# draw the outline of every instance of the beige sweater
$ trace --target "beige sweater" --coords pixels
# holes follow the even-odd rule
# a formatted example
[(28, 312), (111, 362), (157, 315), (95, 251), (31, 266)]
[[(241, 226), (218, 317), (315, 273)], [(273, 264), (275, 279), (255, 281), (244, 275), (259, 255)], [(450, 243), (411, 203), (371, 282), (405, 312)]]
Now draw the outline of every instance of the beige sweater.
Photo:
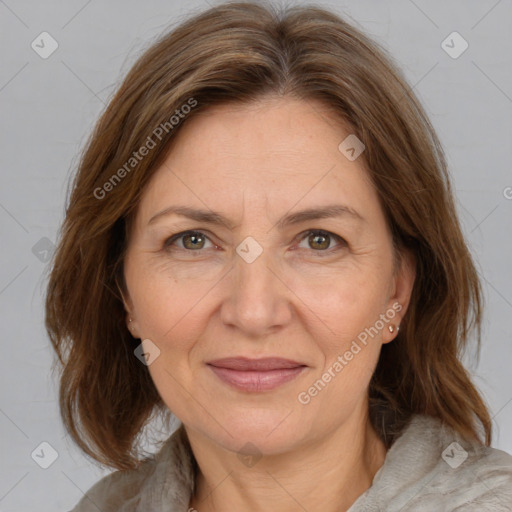
[[(388, 451), (384, 464), (376, 474), (370, 488), (360, 496), (347, 512), (512, 512), (512, 456), (502, 451), (462, 439), (451, 429), (436, 419), (422, 415), (415, 415)], [(194, 483), (193, 456), (182, 425), (165, 443), (157, 454), (135, 470), (115, 472), (105, 477), (92, 487), (71, 512), (175, 512), (187, 512)]]

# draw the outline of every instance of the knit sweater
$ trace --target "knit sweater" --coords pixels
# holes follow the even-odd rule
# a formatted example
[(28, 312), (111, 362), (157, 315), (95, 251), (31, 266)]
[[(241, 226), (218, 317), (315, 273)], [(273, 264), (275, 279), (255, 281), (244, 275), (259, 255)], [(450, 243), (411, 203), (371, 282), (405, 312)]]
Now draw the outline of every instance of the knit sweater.
[[(512, 456), (502, 451), (462, 438), (453, 430), (437, 419), (423, 415), (414, 415), (387, 452), (384, 463), (375, 475), (372, 484), (353, 504), (347, 512), (512, 512)], [(182, 424), (156, 454), (133, 470), (117, 471), (106, 476), (91, 488), (71, 512), (171, 512), (187, 512), (194, 486), (194, 458)]]

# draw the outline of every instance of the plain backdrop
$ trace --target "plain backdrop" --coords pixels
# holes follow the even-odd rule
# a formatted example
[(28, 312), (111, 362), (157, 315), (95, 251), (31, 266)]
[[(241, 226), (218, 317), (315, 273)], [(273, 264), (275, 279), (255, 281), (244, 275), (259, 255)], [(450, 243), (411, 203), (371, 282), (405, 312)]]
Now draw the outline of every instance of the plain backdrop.
[[(2, 341), (0, 413), (1, 436), (0, 511), (69, 511), (93, 483), (108, 472), (84, 457), (65, 433), (58, 413), (56, 379), (49, 373), (53, 356), (44, 328), (42, 303), (48, 261), (63, 214), (69, 178), (93, 124), (135, 59), (159, 34), (183, 20), (191, 12), (207, 8), (210, 2), (202, 1), (0, 0), (0, 182), (0, 304)], [(512, 315), (512, 0), (411, 1), (413, 0), (320, 2), (345, 17), (389, 50), (427, 110), (446, 150), (465, 234), (478, 265), (485, 291), (486, 305), (482, 351), (478, 364), (470, 352), (464, 359), (489, 404), (494, 422), (494, 446), (512, 453), (512, 330), (510, 322)], [(52, 44), (59, 47), (45, 59), (40, 55), (52, 49)], [(464, 46), (469, 46), (458, 58), (453, 58)], [(55, 459), (47, 469), (39, 467)]]

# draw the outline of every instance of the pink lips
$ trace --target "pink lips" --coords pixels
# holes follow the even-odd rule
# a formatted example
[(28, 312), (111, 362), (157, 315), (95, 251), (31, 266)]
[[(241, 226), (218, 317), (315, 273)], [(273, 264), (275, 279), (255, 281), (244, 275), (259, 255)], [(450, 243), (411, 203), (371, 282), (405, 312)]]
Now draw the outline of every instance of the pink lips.
[(208, 365), (217, 376), (226, 383), (242, 391), (257, 392), (271, 390), (293, 379), (301, 373), (306, 366), (295, 361), (279, 358), (273, 358), (251, 359), (241, 357), (221, 359), (209, 362)]

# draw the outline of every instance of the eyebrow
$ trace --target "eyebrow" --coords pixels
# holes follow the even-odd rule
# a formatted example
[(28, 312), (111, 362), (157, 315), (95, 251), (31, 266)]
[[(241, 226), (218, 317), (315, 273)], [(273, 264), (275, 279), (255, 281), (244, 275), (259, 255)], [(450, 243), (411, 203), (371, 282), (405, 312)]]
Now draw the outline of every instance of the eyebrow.
[[(360, 221), (365, 221), (361, 214), (351, 207), (345, 205), (335, 204), (325, 206), (306, 209), (286, 215), (277, 222), (276, 226), (281, 230), (288, 226), (299, 224), (307, 221), (327, 218), (342, 217), (348, 217)], [(224, 226), (232, 230), (235, 224), (221, 213), (208, 210), (204, 210), (183, 206), (172, 206), (161, 211), (152, 216), (148, 223), (148, 226), (161, 218), (171, 215), (176, 215), (188, 218), (198, 222)]]

